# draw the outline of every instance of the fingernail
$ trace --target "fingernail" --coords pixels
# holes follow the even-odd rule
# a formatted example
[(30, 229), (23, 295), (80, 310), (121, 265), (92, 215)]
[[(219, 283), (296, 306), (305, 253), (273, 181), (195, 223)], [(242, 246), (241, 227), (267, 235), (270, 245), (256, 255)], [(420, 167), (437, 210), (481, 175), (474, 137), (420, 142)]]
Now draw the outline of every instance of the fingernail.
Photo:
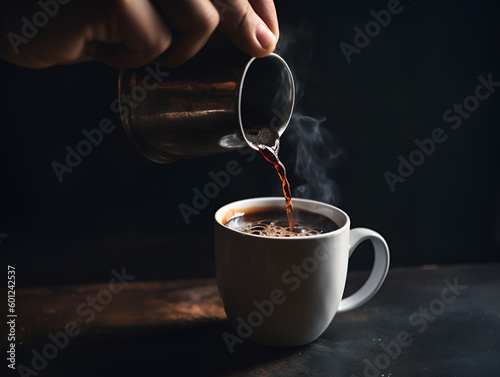
[(273, 46), (276, 42), (276, 36), (263, 24), (261, 24), (258, 28), (256, 35), (256, 37), (259, 43), (264, 50), (266, 50)]

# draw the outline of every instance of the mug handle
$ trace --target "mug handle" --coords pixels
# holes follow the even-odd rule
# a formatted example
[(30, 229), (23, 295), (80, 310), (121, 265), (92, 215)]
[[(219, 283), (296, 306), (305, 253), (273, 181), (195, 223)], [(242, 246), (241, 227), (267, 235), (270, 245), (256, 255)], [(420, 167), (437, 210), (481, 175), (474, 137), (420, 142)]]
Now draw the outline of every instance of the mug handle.
[(365, 240), (371, 240), (374, 250), (374, 265), (369, 277), (363, 286), (353, 294), (348, 297), (341, 300), (337, 312), (342, 312), (354, 309), (364, 304), (374, 296), (381, 286), (387, 274), (389, 268), (390, 258), (388, 245), (382, 236), (375, 231), (365, 228), (355, 228), (350, 231), (350, 241), (349, 258), (358, 245)]

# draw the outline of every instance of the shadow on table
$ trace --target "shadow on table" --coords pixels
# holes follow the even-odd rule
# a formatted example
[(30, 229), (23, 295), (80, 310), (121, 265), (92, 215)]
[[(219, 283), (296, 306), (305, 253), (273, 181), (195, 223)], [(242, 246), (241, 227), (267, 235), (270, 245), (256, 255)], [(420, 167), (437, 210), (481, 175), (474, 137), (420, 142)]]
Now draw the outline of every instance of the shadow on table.
[[(105, 331), (90, 338), (74, 339), (40, 372), (40, 376), (70, 376), (75, 377), (86, 376), (143, 376), (147, 375), (164, 376), (200, 376), (231, 375), (246, 371), (246, 375), (262, 376), (268, 369), (265, 364), (272, 363), (275, 370), (280, 364), (280, 360), (285, 360), (305, 347), (279, 348), (263, 346), (248, 341), (234, 346), (234, 352), (231, 353), (222, 336), (226, 332), (236, 335), (235, 329), (226, 320), (213, 323), (201, 324), (175, 330), (153, 332), (146, 328), (144, 334), (138, 334), (135, 328), (133, 335), (126, 330), (107, 335)], [(17, 351), (27, 359), (18, 361), (30, 368), (33, 355), (30, 345)], [(34, 346), (37, 351), (41, 351), (44, 345)]]

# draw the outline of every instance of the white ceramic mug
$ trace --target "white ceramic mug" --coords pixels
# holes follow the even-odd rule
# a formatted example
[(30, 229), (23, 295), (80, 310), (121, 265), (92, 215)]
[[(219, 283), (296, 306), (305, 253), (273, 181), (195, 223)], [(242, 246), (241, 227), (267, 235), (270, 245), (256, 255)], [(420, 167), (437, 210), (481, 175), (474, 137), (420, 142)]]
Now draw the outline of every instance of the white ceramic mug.
[[(326, 216), (334, 221), (340, 228), (334, 231), (314, 236), (284, 238), (263, 236), (245, 233), (228, 227), (224, 225), (230, 218), (253, 207), (283, 207), (285, 198), (272, 197), (241, 200), (224, 206), (215, 213), (215, 248), (217, 283), (227, 316), (235, 327), (235, 335), (265, 345), (285, 347), (302, 345), (316, 340), (330, 324), (336, 313), (353, 309), (367, 302), (380, 288), (387, 274), (389, 266), (389, 249), (383, 237), (372, 230), (364, 228), (350, 229), (350, 220), (347, 214), (334, 206), (306, 199), (293, 199), (294, 208)], [(368, 279), (360, 289), (349, 297), (342, 299), (345, 285), (349, 258), (357, 246), (364, 240), (370, 240), (373, 244), (375, 256), (373, 269)]]

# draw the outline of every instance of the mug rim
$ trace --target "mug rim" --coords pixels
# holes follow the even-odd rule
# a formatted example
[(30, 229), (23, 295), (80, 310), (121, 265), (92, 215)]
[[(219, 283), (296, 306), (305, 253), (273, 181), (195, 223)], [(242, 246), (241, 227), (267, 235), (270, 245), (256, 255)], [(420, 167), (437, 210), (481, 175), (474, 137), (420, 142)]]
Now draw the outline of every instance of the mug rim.
[[(223, 223), (222, 222), (225, 213), (233, 207), (246, 202), (250, 202), (262, 200), (284, 201), (284, 197), (257, 197), (253, 198), (250, 198), (234, 201), (219, 208), (214, 215), (214, 219), (217, 225), (222, 226), (223, 228), (241, 235), (256, 238), (288, 241), (297, 240), (309, 240), (325, 238), (337, 235), (349, 229), (350, 227), (350, 219), (346, 212), (337, 207), (330, 204), (310, 199), (300, 198), (292, 198), (292, 203), (313, 203), (327, 208), (341, 214), (344, 218), (344, 224), (335, 230), (325, 233), (303, 237), (281, 237), (265, 236), (247, 233), (239, 230), (230, 228)], [(310, 212), (328, 217), (329, 218), (336, 223), (336, 221), (329, 216), (317, 212), (317, 211), (306, 209)], [(230, 220), (227, 218), (226, 222)], [(230, 219), (235, 216), (233, 215)]]

